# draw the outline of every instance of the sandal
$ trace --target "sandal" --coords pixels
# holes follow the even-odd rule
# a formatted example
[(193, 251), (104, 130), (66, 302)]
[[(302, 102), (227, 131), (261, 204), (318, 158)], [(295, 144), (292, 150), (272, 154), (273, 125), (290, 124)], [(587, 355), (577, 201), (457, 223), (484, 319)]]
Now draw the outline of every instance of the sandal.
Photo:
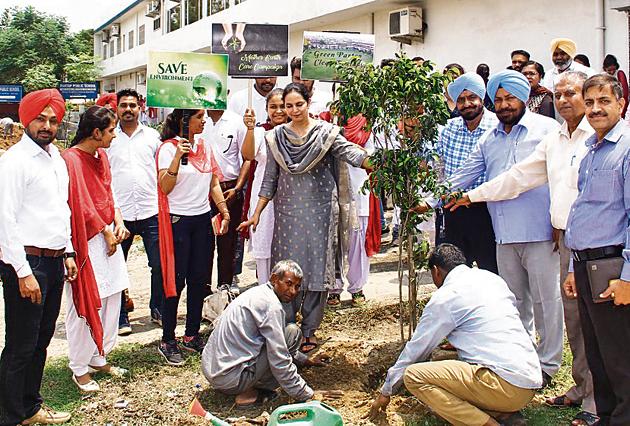
[(365, 296), (362, 291), (358, 291), (360, 292), (354, 293), (352, 295), (352, 305), (355, 306), (361, 306), (365, 304), (366, 300)]
[(340, 298), (340, 294), (336, 294), (332, 293), (328, 295), (327, 301), (327, 305), (332, 307), (336, 307), (340, 305), (341, 303)]
[(545, 399), (546, 405), (556, 408), (579, 407), (581, 404), (570, 400), (566, 395), (562, 395), (555, 397), (549, 397)]
[(299, 351), (305, 354), (311, 352), (316, 349), (319, 345), (317, 342), (314, 342), (310, 341), (311, 337), (307, 337), (304, 342), (301, 343)]
[(271, 402), (278, 398), (279, 393), (274, 390), (260, 389), (256, 388), (258, 394), (256, 400), (250, 403), (240, 404), (236, 403), (236, 407), (239, 408), (244, 409)]
[(600, 420), (598, 416), (592, 413), (584, 411), (580, 411), (574, 418), (571, 425), (580, 426), (597, 426)]

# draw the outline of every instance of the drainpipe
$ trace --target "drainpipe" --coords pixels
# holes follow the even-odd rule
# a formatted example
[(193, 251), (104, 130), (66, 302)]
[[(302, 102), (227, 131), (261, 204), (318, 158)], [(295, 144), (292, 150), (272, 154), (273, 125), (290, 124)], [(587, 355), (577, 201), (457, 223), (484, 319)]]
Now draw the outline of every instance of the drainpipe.
[(597, 70), (602, 67), (603, 60), (606, 53), (606, 46), (605, 33), (606, 29), (605, 22), (605, 0), (595, 0), (595, 4), (596, 34), (595, 41), (596, 39), (596, 49), (595, 53), (596, 55), (595, 59), (596, 59), (593, 63), (593, 67)]

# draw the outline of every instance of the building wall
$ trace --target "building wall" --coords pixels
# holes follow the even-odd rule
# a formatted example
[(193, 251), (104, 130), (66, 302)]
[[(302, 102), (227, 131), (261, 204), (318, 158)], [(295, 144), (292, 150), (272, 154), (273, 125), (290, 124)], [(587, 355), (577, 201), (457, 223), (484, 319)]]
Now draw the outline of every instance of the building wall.
[[(458, 62), (472, 72), (480, 62), (486, 62), (494, 73), (510, 64), (509, 53), (515, 49), (524, 49), (547, 68), (551, 67), (550, 40), (556, 37), (569, 37), (576, 41), (579, 53), (587, 54), (596, 70), (601, 70), (601, 59), (597, 57), (606, 53), (615, 53), (623, 69), (628, 69), (628, 20), (626, 14), (610, 9), (610, 0), (531, 0), (527, 2), (483, 0), (426, 0), (409, 4), (420, 4), (427, 27), (423, 43), (402, 46), (409, 56), (421, 56), (436, 63), (440, 68), (451, 62)], [(129, 31), (133, 28), (135, 47), (129, 51), (127, 44), (122, 53), (102, 61), (105, 77), (124, 75), (116, 79), (116, 90), (128, 84), (145, 94), (145, 86), (138, 86), (134, 78), (128, 77), (130, 71), (145, 70), (148, 50), (210, 51), (211, 23), (239, 21), (262, 23), (290, 23), (290, 57), (301, 54), (302, 32), (306, 30), (321, 31), (342, 30), (376, 34), (375, 61), (393, 57), (402, 45), (391, 40), (388, 34), (388, 11), (405, 5), (392, 0), (340, 0), (330, 1), (292, 0), (288, 2), (279, 0), (249, 0), (241, 4), (170, 33), (166, 33), (166, 10), (171, 6), (162, 8), (162, 24), (160, 30), (153, 32), (153, 19), (145, 17), (146, 4), (142, 3), (119, 20), (126, 43)], [(598, 26), (595, 7), (603, 1), (604, 7), (606, 52), (601, 52), (597, 40)], [(229, 88), (233, 91), (246, 87), (246, 81), (232, 79)], [(145, 24), (145, 45), (138, 46), (138, 26)], [(279, 79), (279, 86), (288, 83), (289, 77)], [(261, 16), (261, 10), (271, 10), (275, 13)], [(101, 44), (96, 36), (95, 46), (99, 50)], [(105, 88), (111, 79), (105, 78)]]

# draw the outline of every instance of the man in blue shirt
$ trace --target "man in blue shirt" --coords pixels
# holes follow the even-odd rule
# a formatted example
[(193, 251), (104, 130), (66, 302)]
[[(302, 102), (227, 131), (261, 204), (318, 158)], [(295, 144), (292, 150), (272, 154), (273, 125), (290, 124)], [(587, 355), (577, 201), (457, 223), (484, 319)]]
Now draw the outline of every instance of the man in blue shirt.
[[(429, 258), (429, 265), (434, 283), (438, 288), (425, 308), (414, 334), (393, 366), (389, 370), (380, 395), (371, 406), (370, 417), (374, 419), (387, 408), (391, 395), (404, 383), (408, 390), (440, 416), (455, 425), (478, 426), (495, 426), (509, 419), (509, 424), (523, 424), (524, 420), (517, 412), (530, 402), (541, 382), (541, 371), (534, 345), (520, 320), (515, 298), (502, 278), (485, 270), (467, 267), (463, 252), (455, 246), (446, 243), (438, 246)], [(446, 336), (457, 349), (459, 360), (426, 362), (432, 351)]]
[[(499, 124), (495, 114), (485, 109), (483, 103), (486, 93), (484, 79), (475, 73), (466, 73), (454, 80), (447, 88), (450, 97), (455, 101), (461, 116), (450, 119), (440, 134), (436, 149), (443, 165), (445, 177), (449, 177), (464, 163), (482, 135), (489, 129)], [(485, 203), (479, 203), (467, 209), (460, 209), (453, 212), (437, 209), (436, 245), (445, 242), (457, 245), (465, 254), (470, 267), (474, 261), (481, 268), (497, 273), (495, 238), (489, 213)], [(484, 182), (483, 174), (466, 189), (473, 189)]]
[[(549, 210), (550, 200), (548, 185), (544, 185), (521, 194), (515, 199), (487, 203), (493, 225), (497, 246), (497, 261), (499, 274), (507, 283), (510, 289), (514, 293), (522, 322), (535, 343), (537, 331), (540, 338), (537, 349), (542, 368), (545, 386), (558, 370), (562, 360), (563, 336), (563, 313), (559, 282), (559, 259), (552, 240), (552, 229)], [(464, 190), (485, 174), (486, 180), (491, 180), (531, 154), (545, 135), (550, 132), (559, 130), (559, 125), (555, 120), (530, 112), (525, 104), (529, 97), (530, 87), (526, 78), (520, 73), (509, 69), (490, 76), (487, 88), (489, 96), (493, 99), (499, 124), (485, 133), (468, 159), (449, 180), (453, 191)]]
[[(583, 91), (587, 118), (596, 134), (585, 141), (588, 151), (579, 168), (578, 183), (579, 194), (571, 209), (567, 224), (566, 243), (573, 253), (572, 270), (564, 284), (565, 293), (570, 297), (577, 298), (588, 363), (592, 374), (599, 425), (617, 426), (630, 424), (630, 374), (627, 346), (630, 341), (630, 218), (630, 130), (620, 116), (625, 105), (621, 86), (615, 77), (603, 74), (590, 77), (584, 84)], [(605, 263), (616, 257), (619, 264), (606, 267)], [(610, 273), (596, 275), (597, 270)]]

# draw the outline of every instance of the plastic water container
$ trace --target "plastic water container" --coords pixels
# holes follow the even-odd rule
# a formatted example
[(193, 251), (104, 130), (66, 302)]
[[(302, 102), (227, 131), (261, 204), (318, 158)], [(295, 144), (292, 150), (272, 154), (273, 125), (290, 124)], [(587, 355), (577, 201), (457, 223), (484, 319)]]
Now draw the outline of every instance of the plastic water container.
[(272, 412), (268, 426), (288, 425), (293, 426), (343, 426), (343, 421), (341, 415), (333, 408), (319, 401), (309, 401), (311, 402), (281, 406)]

